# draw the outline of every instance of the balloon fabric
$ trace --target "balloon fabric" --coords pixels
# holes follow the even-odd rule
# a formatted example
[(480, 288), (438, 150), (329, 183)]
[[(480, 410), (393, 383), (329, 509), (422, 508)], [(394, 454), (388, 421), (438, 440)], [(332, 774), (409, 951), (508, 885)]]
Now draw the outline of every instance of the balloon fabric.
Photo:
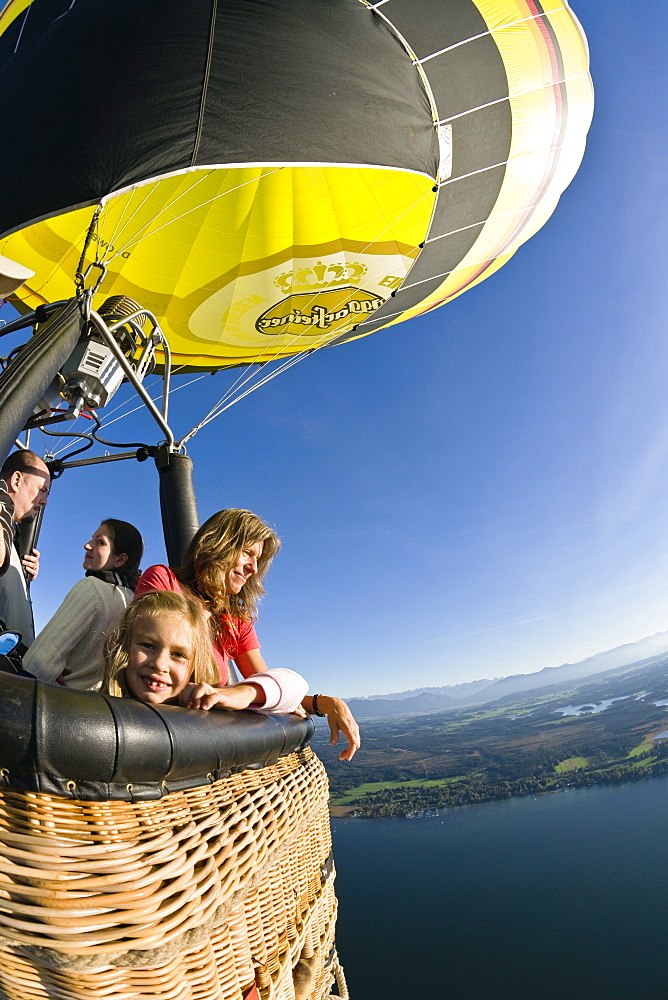
[(96, 264), (105, 268), (100, 295), (127, 294), (157, 316), (169, 340), (176, 367), (209, 370), (278, 359), (359, 337), (437, 308), (495, 272), (549, 217), (580, 163), (594, 104), (585, 38), (567, 2), (527, 0), (226, 0), (190, 4), (159, 0), (11, 0), (0, 14), (0, 126), (4, 140), (0, 171), (0, 252), (34, 272), (17, 294), (25, 308), (73, 295), (76, 273)]

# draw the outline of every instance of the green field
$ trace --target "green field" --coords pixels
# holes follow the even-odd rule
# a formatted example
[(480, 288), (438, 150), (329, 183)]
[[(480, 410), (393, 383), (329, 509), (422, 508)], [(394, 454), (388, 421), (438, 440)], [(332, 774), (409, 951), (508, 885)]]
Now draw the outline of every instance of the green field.
[(632, 766), (639, 768), (647, 767), (653, 764), (657, 761), (657, 757), (651, 756), (634, 762)]
[(555, 766), (555, 770), (557, 773), (561, 773), (575, 770), (587, 767), (589, 763), (587, 759), (581, 756), (577, 756), (568, 758), (562, 761)]
[(634, 757), (653, 749), (655, 745), (655, 741), (651, 738), (642, 742), (642, 743), (630, 750), (628, 756), (630, 757)]
[(331, 805), (346, 805), (363, 796), (388, 789), (401, 789), (421, 787), (441, 787), (456, 781), (458, 777), (431, 779), (413, 779), (405, 781), (384, 781), (363, 783), (349, 790), (344, 794), (331, 800)]

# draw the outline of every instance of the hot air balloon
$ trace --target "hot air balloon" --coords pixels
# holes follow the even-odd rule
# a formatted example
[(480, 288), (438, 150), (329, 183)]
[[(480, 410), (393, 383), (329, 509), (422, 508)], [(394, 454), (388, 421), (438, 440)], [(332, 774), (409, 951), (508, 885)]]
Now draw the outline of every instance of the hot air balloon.
[[(22, 313), (2, 333), (33, 327), (34, 335), (12, 353), (0, 378), (0, 450), (3, 458), (23, 431), (86, 416), (81, 449), (107, 443), (99, 413), (127, 379), (156, 420), (159, 440), (116, 455), (60, 459), (53, 471), (88, 462), (154, 457), (158, 468), (169, 562), (175, 563), (198, 522), (185, 443), (222, 408), (214, 408), (184, 434), (171, 431), (168, 408), (172, 375), (247, 365), (260, 372), (257, 384), (309, 353), (364, 336), (438, 308), (496, 271), (549, 217), (580, 163), (593, 108), (585, 38), (565, 0), (232, 0), (9, 0), (0, 14), (0, 287)], [(340, 996), (348, 995), (333, 949), (335, 915), (325, 777), (307, 744), (311, 728), (302, 720), (185, 718), (179, 708), (154, 709), (0, 674), (5, 716), (0, 744), (0, 982), (6, 997), (170, 996), (208, 1000), (322, 1000), (337, 980)], [(162, 403), (156, 406), (144, 383), (152, 369), (163, 375)]]
[(592, 112), (592, 93), (585, 40), (566, 2), (555, 0), (546, 12), (535, 0), (385, 0), (381, 3), (243, 0), (194, 4), (130, 0), (12, 0), (0, 16), (3, 157), (0, 172), (0, 252), (35, 271), (20, 296), (30, 306), (71, 296), (76, 273), (93, 264), (105, 269), (101, 292), (131, 296), (156, 315), (170, 342), (174, 365), (211, 369), (281, 357), (351, 339), (437, 308), (495, 271), (546, 221), (579, 165)]

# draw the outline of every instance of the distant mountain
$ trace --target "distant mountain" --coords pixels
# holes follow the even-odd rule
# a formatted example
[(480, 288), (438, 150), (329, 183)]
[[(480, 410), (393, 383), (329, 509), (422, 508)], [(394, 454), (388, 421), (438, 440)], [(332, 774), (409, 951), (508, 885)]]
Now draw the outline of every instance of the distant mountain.
[(558, 667), (547, 667), (534, 673), (514, 675), (502, 679), (483, 680), (437, 688), (425, 688), (389, 695), (347, 700), (352, 712), (359, 718), (387, 718), (399, 715), (418, 715), (482, 705), (497, 701), (510, 695), (563, 685), (621, 667), (644, 666), (652, 659), (657, 659), (668, 654), (668, 632), (663, 632), (597, 654), (575, 664), (566, 663)]
[(347, 702), (356, 718), (386, 718), (397, 715), (410, 715), (427, 714), (447, 709), (460, 707), (460, 703), (443, 692), (447, 689), (441, 688), (439, 694), (424, 693), (397, 700), (387, 698), (351, 699)]
[(502, 678), (487, 679), (479, 680), (461, 683), (444, 687), (422, 687), (401, 692), (361, 697), (353, 700), (362, 702), (386, 700), (395, 701), (400, 701), (408, 699), (424, 694), (442, 695), (446, 690), (450, 698), (456, 699), (475, 694), (480, 690), (491, 685)]
[(547, 667), (534, 673), (521, 675), (514, 675), (492, 682), (484, 691), (480, 692), (471, 699), (466, 699), (466, 704), (479, 704), (497, 700), (510, 694), (528, 691), (581, 679), (603, 672), (635, 663), (643, 663), (647, 660), (668, 653), (668, 632), (661, 632), (649, 637), (600, 653), (574, 664), (564, 664), (558, 667)]

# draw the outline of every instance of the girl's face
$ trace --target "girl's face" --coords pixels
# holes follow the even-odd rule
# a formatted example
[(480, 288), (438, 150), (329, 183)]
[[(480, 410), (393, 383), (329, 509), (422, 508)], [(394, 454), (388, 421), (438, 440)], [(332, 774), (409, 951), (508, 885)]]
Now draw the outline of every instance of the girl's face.
[(105, 525), (103, 523), (93, 535), (90, 541), (84, 544), (85, 554), (82, 566), (85, 570), (100, 571), (117, 569), (127, 561), (127, 555), (123, 553), (116, 555), (113, 551), (113, 546)]
[(131, 694), (139, 700), (150, 704), (162, 704), (175, 701), (190, 679), (193, 654), (193, 631), (188, 622), (179, 616), (164, 614), (156, 617), (146, 615), (138, 620), (131, 634), (128, 663), (125, 673), (127, 686)]

